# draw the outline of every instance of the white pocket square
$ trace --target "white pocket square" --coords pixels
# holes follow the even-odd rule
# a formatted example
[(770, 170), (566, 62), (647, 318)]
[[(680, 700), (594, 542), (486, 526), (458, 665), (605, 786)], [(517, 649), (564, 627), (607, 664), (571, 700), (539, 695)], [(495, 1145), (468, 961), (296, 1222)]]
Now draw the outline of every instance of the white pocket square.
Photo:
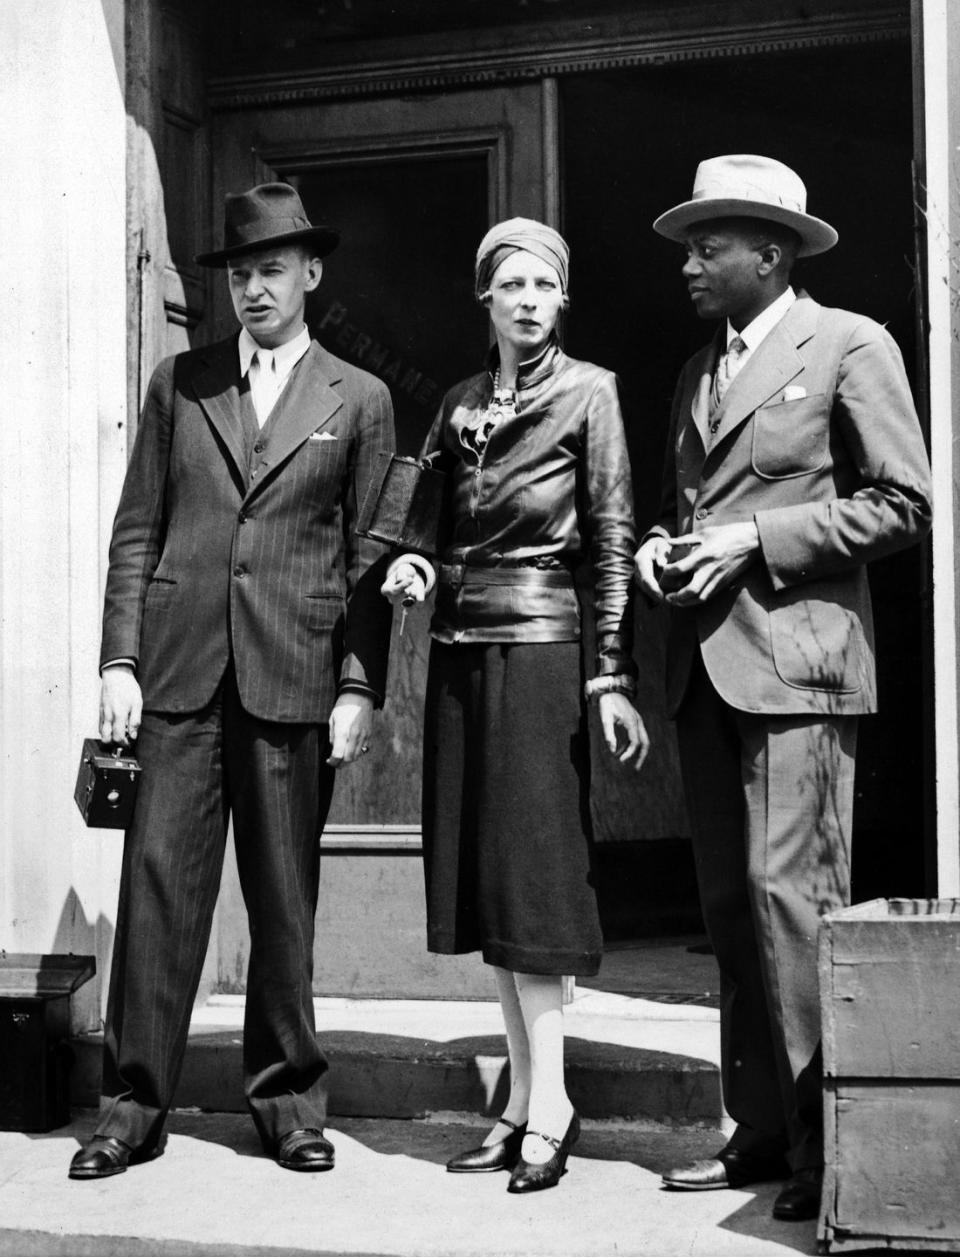
[(803, 399), (808, 395), (805, 387), (798, 385), (788, 385), (784, 388), (783, 397), (783, 402), (789, 402)]
[(309, 440), (318, 441), (334, 441), (338, 438), (333, 434), (324, 431), (322, 432), (313, 432), (309, 434)]

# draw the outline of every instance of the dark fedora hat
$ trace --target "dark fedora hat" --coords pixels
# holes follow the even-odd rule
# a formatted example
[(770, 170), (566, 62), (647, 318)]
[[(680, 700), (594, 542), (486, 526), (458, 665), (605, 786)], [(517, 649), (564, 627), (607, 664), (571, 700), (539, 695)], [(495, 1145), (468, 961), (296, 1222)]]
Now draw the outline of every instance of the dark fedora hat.
[(224, 248), (194, 257), (197, 264), (210, 267), (223, 266), (232, 258), (271, 247), (301, 244), (308, 246), (318, 258), (328, 255), (339, 243), (339, 232), (332, 227), (311, 225), (296, 189), (287, 184), (275, 182), (259, 185), (243, 193), (226, 194), (224, 213)]

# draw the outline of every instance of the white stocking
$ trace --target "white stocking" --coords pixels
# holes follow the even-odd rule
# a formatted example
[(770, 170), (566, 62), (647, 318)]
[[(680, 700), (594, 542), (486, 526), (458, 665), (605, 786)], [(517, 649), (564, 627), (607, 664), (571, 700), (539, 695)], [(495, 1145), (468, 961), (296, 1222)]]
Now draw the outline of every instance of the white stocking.
[[(505, 1027), (508, 1049), (510, 1076), (510, 1094), (502, 1115), (517, 1126), (526, 1122), (530, 1091), (530, 1051), (514, 973), (492, 965)], [(495, 1143), (505, 1138), (510, 1132), (509, 1127), (498, 1122), (485, 1139), (484, 1144)]]
[[(514, 977), (530, 1056), (529, 1130), (560, 1139), (566, 1132), (573, 1110), (566, 1092), (564, 1076), (564, 1035), (562, 1001), (562, 978), (558, 975), (538, 975), (517, 973)], [(529, 1135), (524, 1139), (523, 1158), (534, 1163), (542, 1163), (554, 1155), (555, 1149), (540, 1139)]]

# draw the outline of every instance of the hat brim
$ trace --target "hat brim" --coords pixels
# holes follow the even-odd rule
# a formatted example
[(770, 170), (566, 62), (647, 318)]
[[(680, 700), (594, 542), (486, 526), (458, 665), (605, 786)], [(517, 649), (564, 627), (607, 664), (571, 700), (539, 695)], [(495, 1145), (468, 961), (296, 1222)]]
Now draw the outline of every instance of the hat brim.
[(791, 228), (797, 233), (802, 243), (797, 256), (804, 257), (824, 253), (838, 242), (838, 234), (834, 228), (820, 218), (776, 205), (770, 205), (751, 200), (731, 198), (702, 198), (688, 201), (669, 210), (654, 221), (653, 228), (660, 235), (677, 242), (684, 242), (688, 230), (696, 223), (723, 218), (746, 217), (775, 222)]
[(309, 244), (316, 257), (324, 258), (336, 248), (340, 240), (340, 233), (336, 228), (317, 226), (302, 229), (254, 241), (245, 242), (223, 249), (195, 256), (195, 264), (207, 267), (224, 267), (231, 259), (273, 248), (302, 244)]

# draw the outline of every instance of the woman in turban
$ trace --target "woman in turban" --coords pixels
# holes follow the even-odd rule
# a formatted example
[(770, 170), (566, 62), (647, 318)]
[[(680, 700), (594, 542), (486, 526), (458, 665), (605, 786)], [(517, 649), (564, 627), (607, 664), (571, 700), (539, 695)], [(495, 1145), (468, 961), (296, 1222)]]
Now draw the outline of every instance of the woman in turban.
[[(591, 860), (586, 703), (597, 703), (606, 747), (621, 761), (639, 770), (649, 746), (643, 723), (632, 703), (636, 671), (631, 655), (631, 585), (634, 536), (631, 479), (615, 376), (598, 366), (568, 358), (558, 342), (557, 321), (568, 300), (568, 247), (559, 233), (539, 222), (517, 218), (493, 226), (479, 246), (475, 270), (477, 299), (488, 309), (496, 339), (487, 369), (447, 393), (423, 450), (448, 473), (427, 688), (424, 743), (423, 832), (430, 951), (450, 954), (479, 950), (493, 969), (507, 1033), (511, 1086), (506, 1109), (481, 1146), (455, 1157), (446, 1167), (454, 1173), (511, 1169), (508, 1192), (529, 1192), (557, 1184), (580, 1123), (565, 1090), (563, 1063), (562, 975), (593, 975), (599, 970), (602, 942)], [(393, 562), (383, 591), (393, 602), (422, 600), (435, 581), (434, 568), (419, 555), (403, 555)], [(592, 563), (597, 673), (584, 684), (579, 606), (572, 573), (585, 561)]]

